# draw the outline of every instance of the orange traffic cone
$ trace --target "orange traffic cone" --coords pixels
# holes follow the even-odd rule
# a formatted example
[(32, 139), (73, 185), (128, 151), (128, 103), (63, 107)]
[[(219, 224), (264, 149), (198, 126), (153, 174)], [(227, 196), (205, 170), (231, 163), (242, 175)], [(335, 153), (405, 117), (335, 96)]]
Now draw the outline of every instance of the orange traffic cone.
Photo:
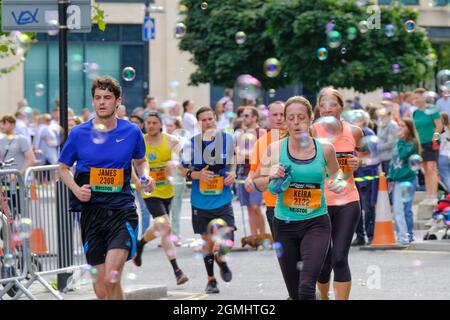
[(45, 241), (45, 236), (44, 232), (42, 228), (35, 228), (31, 230), (30, 237), (30, 244), (31, 252), (34, 254), (47, 254), (48, 252)]
[(402, 249), (407, 247), (396, 243), (390, 203), (387, 188), (387, 183), (385, 175), (382, 171), (379, 176), (379, 185), (377, 201), (376, 208), (376, 212), (374, 230), (374, 235), (373, 240), (370, 246), (360, 247), (362, 250), (366, 249), (373, 250), (379, 249), (383, 250), (390, 249)]
[(30, 196), (33, 201), (37, 200), (37, 196), (35, 184), (34, 179), (31, 184), (30, 192), (31, 194)]

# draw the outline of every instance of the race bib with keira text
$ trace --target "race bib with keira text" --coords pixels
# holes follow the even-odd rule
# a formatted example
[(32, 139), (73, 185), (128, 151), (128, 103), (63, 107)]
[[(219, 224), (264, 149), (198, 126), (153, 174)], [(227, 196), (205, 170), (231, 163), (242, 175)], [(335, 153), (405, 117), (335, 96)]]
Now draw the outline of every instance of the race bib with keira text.
[(208, 182), (204, 180), (200, 180), (200, 193), (204, 195), (221, 195), (224, 187), (224, 177), (222, 176), (215, 176)]
[(124, 169), (100, 168), (91, 168), (90, 173), (90, 180), (91, 190), (97, 192), (116, 193), (121, 191), (123, 187), (124, 181)]
[(292, 182), (284, 193), (283, 198), (283, 203), (286, 207), (299, 209), (301, 210), (294, 210), (299, 213), (309, 213), (314, 210), (321, 208), (322, 202), (322, 192), (320, 184), (310, 183), (306, 183)]

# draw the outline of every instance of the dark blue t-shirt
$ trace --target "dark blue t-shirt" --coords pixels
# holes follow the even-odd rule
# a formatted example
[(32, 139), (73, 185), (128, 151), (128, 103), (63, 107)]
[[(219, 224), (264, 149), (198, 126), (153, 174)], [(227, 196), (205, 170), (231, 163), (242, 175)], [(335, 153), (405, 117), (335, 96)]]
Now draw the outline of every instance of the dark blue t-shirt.
[[(199, 171), (209, 164), (209, 170), (220, 176), (226, 177), (226, 173), (230, 171), (230, 167), (234, 159), (234, 149), (233, 138), (230, 134), (219, 133), (213, 141), (203, 141), (200, 134), (191, 138), (190, 151), (190, 159), (183, 159), (183, 166), (187, 168), (191, 166), (195, 171)], [(220, 195), (205, 195), (200, 192), (200, 185), (199, 180), (192, 179), (191, 202), (192, 206), (196, 208), (205, 210), (218, 208), (230, 203), (233, 197), (230, 186), (224, 186), (223, 191)]]
[(62, 150), (58, 161), (71, 167), (76, 162), (75, 182), (79, 185), (89, 184), (91, 168), (105, 168), (124, 169), (124, 179), (122, 191), (114, 193), (98, 192), (92, 191), (92, 196), (90, 201), (81, 204), (88, 205), (93, 205), (107, 209), (134, 208), (134, 196), (130, 185), (131, 173), (131, 159), (140, 159), (145, 157), (145, 144), (142, 133), (137, 126), (125, 120), (117, 119), (117, 127), (107, 133), (107, 137), (105, 142), (101, 144), (95, 144), (92, 140), (93, 124), (91, 120), (73, 128)]

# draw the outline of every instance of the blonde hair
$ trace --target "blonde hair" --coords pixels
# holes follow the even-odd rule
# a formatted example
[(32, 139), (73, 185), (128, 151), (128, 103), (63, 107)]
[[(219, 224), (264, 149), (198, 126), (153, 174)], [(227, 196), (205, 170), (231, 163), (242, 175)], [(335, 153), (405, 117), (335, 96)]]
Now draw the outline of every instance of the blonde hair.
[(340, 108), (344, 108), (344, 99), (342, 94), (337, 90), (332, 87), (325, 87), (320, 90), (319, 97), (318, 96), (316, 108), (318, 109), (319, 106), (322, 98), (327, 95), (330, 94), (336, 98), (338, 102), (338, 104), (342, 107)]
[[(304, 106), (311, 121), (313, 120), (313, 111), (311, 103), (304, 97), (302, 96), (293, 96), (287, 100), (284, 110), (284, 114), (285, 120), (287, 115), (287, 111), (290, 105), (295, 104), (300, 104)], [(284, 134), (282, 134), (281, 138), (285, 138), (285, 137), (289, 136), (289, 132), (286, 130)], [(309, 127), (308, 131), (311, 136), (312, 134), (311, 129)]]

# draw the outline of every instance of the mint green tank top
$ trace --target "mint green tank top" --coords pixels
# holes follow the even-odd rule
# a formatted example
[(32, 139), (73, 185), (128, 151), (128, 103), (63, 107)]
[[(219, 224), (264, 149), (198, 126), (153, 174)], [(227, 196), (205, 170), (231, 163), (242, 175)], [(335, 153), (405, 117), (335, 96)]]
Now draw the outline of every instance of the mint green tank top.
[(326, 163), (322, 146), (320, 142), (314, 139), (316, 154), (313, 159), (305, 160), (299, 160), (295, 159), (289, 154), (288, 145), (288, 138), (281, 140), (281, 152), (279, 162), (282, 166), (290, 165), (292, 180), (287, 190), (279, 195), (275, 209), (275, 217), (280, 220), (291, 221), (298, 221), (310, 219), (327, 214), (327, 207), (325, 198), (324, 185)]

